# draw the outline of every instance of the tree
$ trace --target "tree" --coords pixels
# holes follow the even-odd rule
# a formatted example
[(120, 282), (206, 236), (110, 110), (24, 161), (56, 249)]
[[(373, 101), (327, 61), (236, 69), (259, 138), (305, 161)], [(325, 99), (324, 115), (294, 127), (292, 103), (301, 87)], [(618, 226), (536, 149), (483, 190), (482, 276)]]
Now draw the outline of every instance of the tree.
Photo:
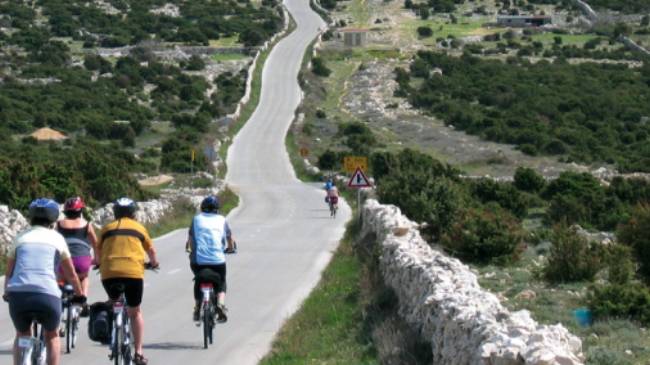
[(324, 77), (328, 77), (330, 75), (331, 71), (325, 64), (324, 60), (322, 58), (317, 56), (312, 59), (312, 72), (318, 76)]
[(647, 282), (650, 282), (650, 205), (643, 204), (636, 207), (633, 211), (629, 220), (620, 226), (617, 231), (617, 236), (620, 241), (632, 249), (640, 265), (640, 273)]
[(551, 240), (552, 244), (547, 262), (544, 267), (543, 272), (545, 279), (551, 282), (568, 282), (588, 280), (592, 280), (596, 274), (602, 267), (602, 259), (603, 253), (596, 244), (592, 244), (585, 238), (581, 236), (572, 228), (562, 224), (554, 227), (552, 238)]

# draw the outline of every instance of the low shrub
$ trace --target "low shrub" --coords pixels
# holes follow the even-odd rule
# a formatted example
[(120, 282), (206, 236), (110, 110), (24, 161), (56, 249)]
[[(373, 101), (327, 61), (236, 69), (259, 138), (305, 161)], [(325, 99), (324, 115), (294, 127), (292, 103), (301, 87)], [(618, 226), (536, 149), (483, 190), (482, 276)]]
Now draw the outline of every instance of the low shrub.
[(603, 256), (602, 249), (598, 246), (589, 242), (586, 238), (578, 234), (574, 228), (562, 224), (554, 226), (551, 240), (551, 246), (547, 263), (543, 269), (543, 277), (550, 282), (571, 282), (587, 280), (591, 281), (602, 266), (601, 262)]
[(476, 263), (489, 263), (504, 264), (517, 260), (523, 248), (523, 239), (524, 235), (518, 220), (508, 212), (494, 203), (483, 208), (470, 208), (466, 210), (452, 223), (450, 227), (442, 236), (441, 242), (446, 249), (455, 256), (461, 259)]
[(631, 283), (627, 284), (614, 284), (592, 287), (588, 296), (588, 304), (595, 318), (599, 319), (616, 318), (621, 318), (637, 320), (645, 325), (650, 324), (650, 289), (641, 283)]
[(428, 26), (421, 26), (417, 28), (417, 32), (419, 36), (424, 38), (429, 37), (431, 37), (433, 34), (433, 30)]

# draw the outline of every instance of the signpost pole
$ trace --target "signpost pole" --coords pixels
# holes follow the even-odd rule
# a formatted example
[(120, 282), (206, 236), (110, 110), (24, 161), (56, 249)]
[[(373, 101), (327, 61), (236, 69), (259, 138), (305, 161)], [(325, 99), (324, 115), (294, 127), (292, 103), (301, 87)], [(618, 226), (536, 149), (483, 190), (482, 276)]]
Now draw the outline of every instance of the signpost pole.
[(191, 167), (190, 184), (190, 189), (194, 188), (193, 187), (193, 167), (195, 155), (195, 152), (193, 148), (191, 151)]
[(359, 221), (361, 221), (362, 215), (361, 198), (361, 189), (357, 189), (357, 199), (358, 215)]

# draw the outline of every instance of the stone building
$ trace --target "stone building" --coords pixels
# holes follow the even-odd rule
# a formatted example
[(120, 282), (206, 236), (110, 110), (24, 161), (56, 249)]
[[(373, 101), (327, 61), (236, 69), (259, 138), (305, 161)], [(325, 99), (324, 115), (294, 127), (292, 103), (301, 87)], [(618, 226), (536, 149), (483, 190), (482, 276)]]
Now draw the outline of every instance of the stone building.
[(339, 31), (343, 36), (344, 45), (347, 47), (364, 47), (367, 43), (367, 34), (368, 30), (364, 29), (360, 29), (346, 28)]

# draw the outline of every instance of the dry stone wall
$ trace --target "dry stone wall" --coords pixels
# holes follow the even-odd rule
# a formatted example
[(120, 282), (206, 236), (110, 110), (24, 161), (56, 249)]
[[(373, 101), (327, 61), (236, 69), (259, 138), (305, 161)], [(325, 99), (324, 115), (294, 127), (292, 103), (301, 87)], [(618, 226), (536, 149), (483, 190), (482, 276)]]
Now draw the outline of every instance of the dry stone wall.
[(425, 339), (431, 343), (434, 365), (548, 365), (552, 364), (577, 365), (584, 362), (581, 340), (561, 325), (540, 325), (532, 319), (528, 311), (511, 312), (501, 305), (497, 297), (481, 288), (474, 273), (460, 261), (431, 248), (420, 236), (418, 225), (402, 215), (398, 207), (390, 205), (382, 205), (372, 198), (365, 202), (363, 209), (363, 233), (365, 237), (373, 236), (380, 252), (380, 266), (385, 283), (395, 291), (399, 299), (399, 315)]

